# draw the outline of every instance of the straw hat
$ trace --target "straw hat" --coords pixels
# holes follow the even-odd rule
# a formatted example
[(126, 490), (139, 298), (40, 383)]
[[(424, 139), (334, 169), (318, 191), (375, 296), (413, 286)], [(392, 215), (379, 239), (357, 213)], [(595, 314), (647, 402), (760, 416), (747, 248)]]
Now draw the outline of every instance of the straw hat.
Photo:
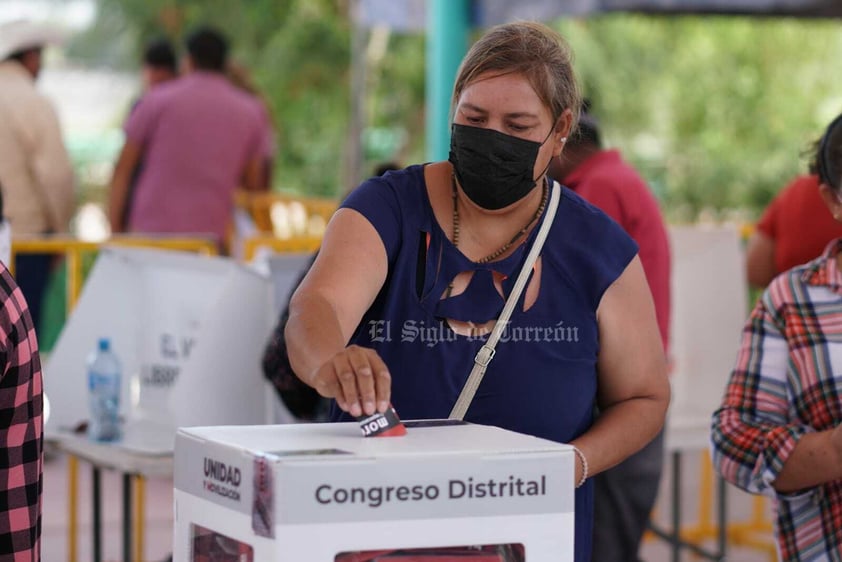
[(0, 62), (12, 55), (33, 48), (40, 47), (50, 44), (59, 44), (63, 42), (64, 37), (60, 30), (47, 25), (26, 20), (17, 20), (0, 24)]

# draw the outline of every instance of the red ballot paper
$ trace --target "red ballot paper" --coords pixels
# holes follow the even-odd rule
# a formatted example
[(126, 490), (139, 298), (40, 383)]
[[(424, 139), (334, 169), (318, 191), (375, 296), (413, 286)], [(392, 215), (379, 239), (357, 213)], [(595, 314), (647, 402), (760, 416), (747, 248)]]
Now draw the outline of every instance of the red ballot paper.
[(394, 408), (390, 405), (385, 413), (376, 412), (369, 416), (364, 415), (357, 418), (364, 437), (377, 437), (402, 436), (406, 434), (406, 429), (404, 425), (400, 420)]

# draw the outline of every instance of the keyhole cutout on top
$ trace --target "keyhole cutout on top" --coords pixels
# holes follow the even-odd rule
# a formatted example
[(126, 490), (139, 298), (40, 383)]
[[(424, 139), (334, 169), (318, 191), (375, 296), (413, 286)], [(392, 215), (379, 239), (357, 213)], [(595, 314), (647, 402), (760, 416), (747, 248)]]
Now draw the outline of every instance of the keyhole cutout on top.
[[(462, 321), (450, 318), (443, 319), (455, 333), (464, 336), (480, 337), (489, 334), (496, 323), (496, 319), (480, 324)], [(524, 290), (523, 310), (528, 311), (536, 302), (540, 292), (541, 282), (542, 260), (539, 255), (533, 267), (533, 273)], [(474, 275), (475, 271), (464, 271), (457, 274), (453, 279), (452, 288), (446, 288), (440, 299), (459, 295), (465, 292)], [(495, 289), (502, 299), (505, 299), (502, 285), (506, 277), (498, 272), (492, 270), (492, 275)]]

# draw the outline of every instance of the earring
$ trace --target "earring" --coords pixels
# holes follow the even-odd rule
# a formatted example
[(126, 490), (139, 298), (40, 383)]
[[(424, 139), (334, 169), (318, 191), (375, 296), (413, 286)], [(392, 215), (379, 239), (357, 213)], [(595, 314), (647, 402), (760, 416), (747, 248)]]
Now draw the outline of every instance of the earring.
[(562, 143), (566, 143), (567, 139), (566, 135), (565, 137), (561, 137), (560, 140)]

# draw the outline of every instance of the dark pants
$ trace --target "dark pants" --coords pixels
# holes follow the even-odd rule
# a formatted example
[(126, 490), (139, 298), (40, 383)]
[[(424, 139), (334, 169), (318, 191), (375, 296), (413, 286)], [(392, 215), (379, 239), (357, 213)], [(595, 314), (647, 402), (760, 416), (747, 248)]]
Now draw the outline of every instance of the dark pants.
[(655, 439), (640, 451), (615, 467), (596, 476), (595, 481), (594, 529), (592, 562), (637, 562), (640, 544), (657, 497), (664, 460), (664, 437), (662, 431)]
[(17, 254), (15, 258), (15, 278), (27, 302), (37, 334), (39, 334), (41, 325), (42, 303), (52, 267), (54, 254)]

